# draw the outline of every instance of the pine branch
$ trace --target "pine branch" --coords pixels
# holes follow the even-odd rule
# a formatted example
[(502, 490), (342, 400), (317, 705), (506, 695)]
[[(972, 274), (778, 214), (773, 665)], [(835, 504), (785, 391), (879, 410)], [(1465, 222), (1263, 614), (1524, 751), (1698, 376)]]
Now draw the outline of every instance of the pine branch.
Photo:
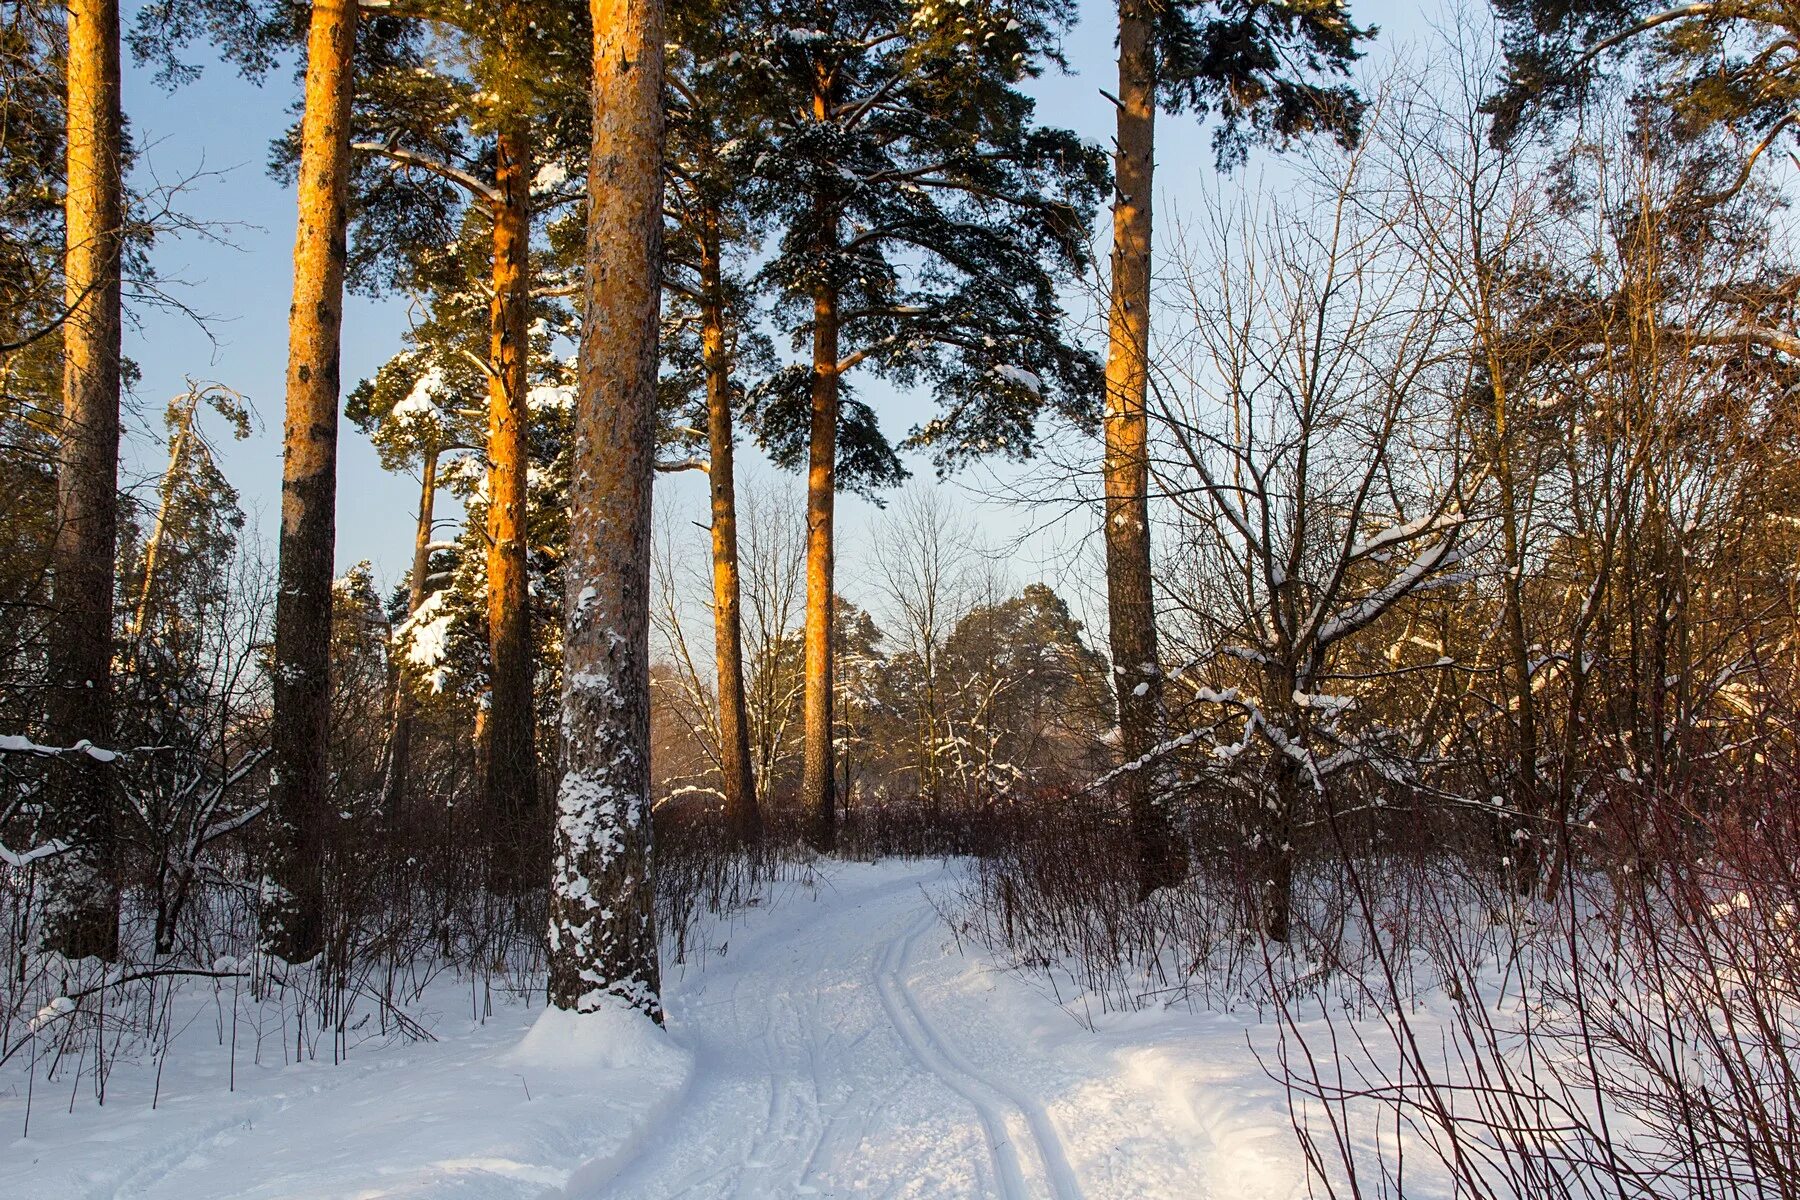
[(491, 207), (500, 205), (503, 199), (498, 190), (473, 174), (429, 156), (384, 143), (354, 142), (350, 148), (387, 159), (399, 166), (407, 166), (424, 170), (459, 186)]

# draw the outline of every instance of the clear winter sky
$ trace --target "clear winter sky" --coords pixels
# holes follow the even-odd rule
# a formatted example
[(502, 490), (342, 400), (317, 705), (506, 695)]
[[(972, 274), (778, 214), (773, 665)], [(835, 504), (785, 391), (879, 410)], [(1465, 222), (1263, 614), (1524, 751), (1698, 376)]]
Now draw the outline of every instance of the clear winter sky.
[[(250, 85), (224, 64), (211, 64), (199, 81), (169, 93), (127, 59), (123, 102), (141, 155), (139, 185), (153, 176), (166, 182), (209, 171), (183, 198), (183, 209), (198, 221), (222, 222), (231, 246), (193, 236), (162, 241), (154, 253), (160, 273), (183, 281), (174, 292), (207, 319), (203, 329), (186, 316), (155, 310), (137, 310), (125, 350), (142, 371), (128, 425), (127, 482), (139, 483), (162, 468), (164, 402), (184, 388), (184, 377), (222, 382), (250, 397), (259, 425), (249, 441), (222, 447), (228, 475), (241, 493), (253, 527), (272, 549), (278, 527), (282, 409), (295, 204), (292, 191), (269, 178), (266, 166), (270, 142), (288, 126), (299, 87), (290, 68), (272, 72), (262, 87)], [(382, 584), (397, 581), (410, 564), (417, 482), (382, 470), (363, 435), (346, 422), (341, 431), (337, 559), (340, 569), (370, 559)], [(1113, 0), (1081, 0), (1081, 19), (1065, 46), (1073, 74), (1047, 76), (1033, 85), (1043, 120), (1110, 147), (1113, 109), (1098, 89), (1115, 90)], [(1224, 185), (1215, 178), (1207, 132), (1191, 117), (1160, 118), (1157, 141), (1158, 234), (1259, 175), (1257, 159)], [(1094, 523), (1079, 518), (1024, 538), (1009, 569), (1015, 586), (1041, 578), (1064, 590), (1090, 617), (1096, 613), (1078, 553)], [(405, 301), (350, 297), (344, 322), (343, 381), (346, 391), (396, 351), (408, 322)], [(1352, 0), (1353, 18), (1381, 29), (1364, 67), (1376, 70), (1397, 48), (1429, 36), (1441, 0)], [(992, 498), (1017, 470), (972, 473), (957, 485), (961, 502), (974, 506), (971, 529), (990, 544), (1001, 545), (1040, 526), (1045, 518)], [(704, 521), (704, 479), (694, 472), (658, 480), (658, 508)], [(864, 394), (880, 408), (890, 433), (898, 439), (928, 408), (928, 398), (889, 394), (866, 382)], [(877, 510), (855, 497), (839, 501), (851, 576), (842, 585), (853, 597), (857, 543), (868, 536)], [(798, 486), (748, 451), (739, 458), (748, 477), (791, 490)], [(929, 463), (915, 464), (916, 485), (933, 485)], [(131, 22), (136, 5), (127, 0), (125, 20)]]

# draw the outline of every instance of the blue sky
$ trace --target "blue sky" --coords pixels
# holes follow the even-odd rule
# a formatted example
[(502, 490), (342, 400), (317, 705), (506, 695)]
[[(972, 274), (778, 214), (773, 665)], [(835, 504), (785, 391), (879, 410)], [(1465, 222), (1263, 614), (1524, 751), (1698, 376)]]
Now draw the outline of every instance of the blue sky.
[[(183, 315), (154, 310), (138, 311), (125, 351), (142, 369), (127, 456), (127, 478), (139, 479), (161, 468), (163, 404), (191, 378), (221, 382), (249, 396), (259, 425), (250, 440), (225, 448), (225, 465), (260, 535), (272, 546), (278, 522), (282, 409), (294, 211), (292, 191), (271, 179), (265, 168), (269, 143), (287, 127), (298, 88), (291, 70), (274, 71), (259, 88), (216, 63), (196, 82), (168, 93), (128, 61), (123, 100), (141, 153), (140, 173), (169, 182), (205, 171), (185, 195), (183, 209), (196, 220), (219, 222), (229, 245), (194, 236), (165, 240), (155, 251), (159, 271), (180, 281), (174, 290), (186, 305), (207, 317), (205, 329)], [(340, 434), (340, 505), (337, 558), (340, 568), (368, 558), (383, 581), (396, 581), (409, 564), (417, 482), (382, 471), (361, 433), (346, 424)], [(1082, 20), (1067, 41), (1073, 76), (1048, 76), (1036, 84), (1041, 119), (1107, 145), (1112, 132), (1112, 108), (1097, 89), (1114, 87), (1112, 0), (1082, 0)], [(1015, 550), (1017, 583), (1080, 573), (1079, 552), (1092, 525), (1078, 519), (1041, 531), (1042, 518), (988, 498), (1021, 476), (1017, 470), (977, 471), (960, 485), (987, 540), (999, 544), (1036, 529)], [(1206, 133), (1192, 118), (1163, 118), (1158, 133), (1158, 219), (1160, 231), (1258, 175), (1257, 163), (1222, 185), (1213, 171)], [(347, 390), (397, 350), (407, 319), (403, 301), (350, 297), (344, 324), (343, 381)], [(1372, 64), (1430, 28), (1422, 12), (1437, 11), (1435, 0), (1353, 0), (1354, 18), (1383, 30)], [(683, 516), (704, 517), (704, 480), (692, 473), (659, 481), (658, 504)], [(894, 433), (903, 433), (927, 408), (923, 399), (869, 389)], [(846, 496), (840, 510), (852, 563), (858, 538), (867, 536), (876, 511), (865, 502)], [(752, 479), (777, 475), (752, 452), (741, 459)], [(920, 462), (916, 474), (929, 484), (930, 467)]]

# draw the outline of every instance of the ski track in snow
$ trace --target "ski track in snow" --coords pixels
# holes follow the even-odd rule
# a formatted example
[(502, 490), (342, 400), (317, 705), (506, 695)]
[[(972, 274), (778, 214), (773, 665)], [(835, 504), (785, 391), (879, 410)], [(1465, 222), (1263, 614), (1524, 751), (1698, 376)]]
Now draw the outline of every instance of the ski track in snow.
[[(878, 982), (889, 1016), (918, 1061), (976, 1108), (986, 1134), (996, 1174), (1007, 1200), (1023, 1200), (1028, 1194), (1016, 1148), (1021, 1144), (1031, 1145), (1054, 1200), (1080, 1200), (1082, 1192), (1062, 1150), (1060, 1139), (1042, 1107), (1002, 1081), (970, 1066), (935, 1028), (909, 992), (902, 973), (916, 941), (935, 924), (928, 916), (903, 940), (892, 942)], [(1019, 1137), (1021, 1123), (1025, 1137)]]
[[(893, 862), (823, 866), (815, 886), (781, 885), (770, 902), (706, 927), (704, 961), (664, 966), (669, 1033), (594, 1069), (562, 1069), (554, 1038), (545, 1058), (520, 1061), (511, 1049), (535, 1012), (512, 1011), (483, 1026), (448, 1024), (442, 1043), (369, 1050), (343, 1068), (312, 1064), (265, 1072), (225, 1095), (212, 1064), (193, 1051), (189, 1078), (164, 1081), (161, 1110), (46, 1111), (41, 1093), (29, 1141), (0, 1125), (0, 1197), (352, 1198), (431, 1197), (483, 1200), (562, 1196), (583, 1200), (785, 1200), (791, 1196), (933, 1200), (1294, 1200), (1306, 1191), (1279, 1094), (1247, 1052), (1242, 1021), (1162, 1012), (1107, 1018), (1089, 1032), (1020, 976), (998, 969), (978, 948), (954, 947), (936, 905), (956, 884), (960, 867)], [(0, 1121), (11, 1121), (17, 1107), (0, 1082)]]
[(932, 1033), (908, 1016), (899, 975), (917, 937), (937, 922), (920, 886), (940, 871), (878, 871), (874, 888), (837, 873), (810, 899), (798, 888), (781, 899), (771, 914), (756, 914), (727, 942), (727, 954), (670, 986), (670, 1030), (696, 1054), (696, 1083), (671, 1117), (672, 1128), (712, 1131), (711, 1138), (660, 1137), (596, 1196), (610, 1197), (762, 1197), (858, 1195), (1028, 1197), (1006, 1127), (975, 1094), (965, 1098)]
[(829, 868), (816, 896), (796, 887), (731, 932), (726, 955), (669, 983), (669, 1028), (696, 1056), (696, 1079), (671, 1113), (668, 1134), (648, 1140), (592, 1200), (752, 1200), (812, 1196), (1082, 1200), (1145, 1198), (1285, 1200), (1298, 1189), (1246, 1187), (1220, 1194), (1212, 1187), (1214, 1146), (1181, 1086), (1181, 1069), (1140, 1069), (1155, 1050), (1089, 1033), (1017, 977), (996, 969), (977, 952), (955, 953), (932, 900), (955, 883), (955, 868), (890, 863), (875, 867)]

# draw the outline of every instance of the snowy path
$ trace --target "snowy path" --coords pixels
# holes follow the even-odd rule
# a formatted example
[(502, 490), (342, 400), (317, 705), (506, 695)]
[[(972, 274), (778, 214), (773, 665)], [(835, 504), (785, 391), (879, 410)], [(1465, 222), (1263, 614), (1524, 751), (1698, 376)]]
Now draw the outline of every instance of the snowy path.
[[(695, 1074), (660, 1137), (646, 1140), (608, 1183), (585, 1194), (617, 1200), (841, 1196), (1094, 1200), (1116, 1197), (1247, 1200), (1296, 1194), (1287, 1149), (1272, 1123), (1203, 1119), (1182, 1085), (1194, 1072), (1170, 1071), (1147, 1026), (1129, 1019), (1119, 1033), (1089, 1033), (1022, 981), (955, 947), (932, 902), (955, 881), (936, 865), (887, 864), (835, 871), (814, 897), (791, 893), (732, 933), (725, 956), (670, 984), (670, 1031), (695, 1054)], [(1231, 1066), (1241, 1073), (1247, 1058), (1239, 1029)]]
[[(1261, 1076), (1237, 1021), (1175, 1013), (1112, 1017), (1090, 1032), (1022, 979), (953, 941), (935, 906), (955, 885), (954, 866), (889, 863), (827, 867), (816, 886), (786, 885), (771, 902), (707, 930), (704, 963), (667, 969), (668, 1037), (643, 1024), (585, 1045), (542, 1023), (520, 1042), (537, 1011), (510, 1010), (479, 1026), (464, 1016), (439, 1018), (440, 1043), (370, 1049), (341, 1068), (312, 1064), (240, 1074), (237, 1092), (222, 1092), (216, 1048), (180, 1049), (151, 1112), (148, 1070), (120, 1072), (106, 1110), (36, 1111), (28, 1140), (0, 1134), (0, 1194), (9, 1197), (258, 1197), (446, 1197), (490, 1200), (561, 1195), (592, 1200), (824, 1197), (993, 1198), (1000, 1200), (1288, 1200), (1306, 1193), (1277, 1088)], [(0, 1119), (16, 1131), (17, 1098), (0, 1090)]]
[(671, 1118), (675, 1128), (710, 1131), (706, 1139), (664, 1138), (649, 1146), (601, 1195), (624, 1197), (742, 1197), (810, 1195), (1053, 1197), (1072, 1200), (1084, 1194), (1069, 1167), (1059, 1132), (1039, 1105), (998, 1074), (971, 1064), (907, 986), (911, 965), (941, 928), (922, 888), (939, 873), (910, 869), (883, 873), (873, 886), (839, 877), (815, 903), (791, 898), (774, 920), (729, 944), (726, 958), (709, 963), (693, 989), (672, 989), (670, 1028), (696, 1055), (695, 1085)]

